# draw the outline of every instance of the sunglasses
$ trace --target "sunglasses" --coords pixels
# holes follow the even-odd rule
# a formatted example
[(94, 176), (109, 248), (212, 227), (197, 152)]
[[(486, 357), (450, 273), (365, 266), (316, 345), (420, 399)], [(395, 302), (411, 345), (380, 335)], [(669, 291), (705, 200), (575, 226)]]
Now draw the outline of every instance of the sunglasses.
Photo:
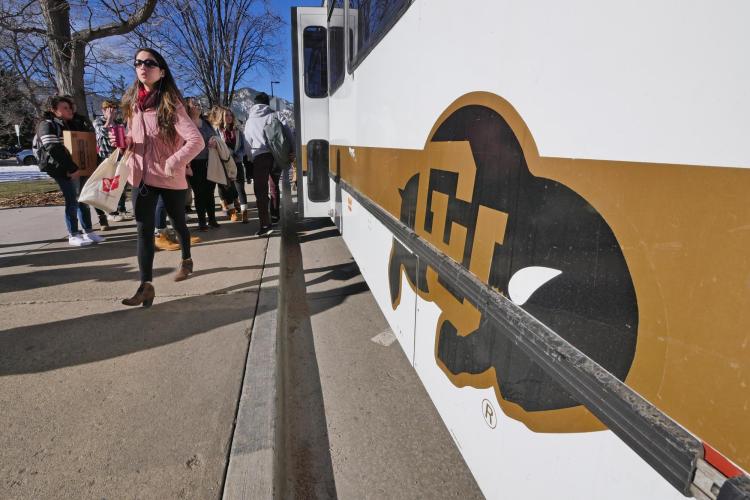
[(134, 64), (134, 68), (138, 68), (142, 65), (149, 69), (154, 68), (160, 68), (160, 67), (159, 63), (154, 60), (150, 59), (143, 60), (137, 59), (135, 59)]

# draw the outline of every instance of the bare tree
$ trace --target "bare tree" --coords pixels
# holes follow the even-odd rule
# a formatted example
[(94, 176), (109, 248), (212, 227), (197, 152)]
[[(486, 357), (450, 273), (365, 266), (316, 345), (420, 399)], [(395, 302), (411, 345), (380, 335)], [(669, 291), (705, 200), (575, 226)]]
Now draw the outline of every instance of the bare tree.
[(22, 145), (27, 143), (27, 139), (33, 133), (34, 123), (36, 115), (36, 108), (32, 105), (23, 89), (22, 81), (23, 77), (13, 68), (4, 63), (0, 68), (0, 146), (8, 146), (16, 144), (16, 137), (14, 125), (20, 125)]
[[(48, 47), (50, 60), (54, 69), (54, 77), (58, 93), (73, 95), (79, 111), (85, 114), (86, 106), (84, 80), (86, 59), (91, 43), (112, 36), (127, 34), (150, 17), (156, 6), (157, 0), (103, 0), (98, 4), (101, 8), (95, 9), (87, 2), (72, 4), (66, 0), (4, 0), (0, 9), (0, 30), (18, 35), (36, 35), (44, 38)], [(71, 7), (75, 8), (75, 24), (71, 19)]]
[(281, 64), (278, 39), (284, 23), (280, 17), (271, 11), (268, 0), (196, 0), (188, 3), (177, 0), (163, 0), (159, 5), (151, 21), (138, 28), (139, 42), (155, 46), (169, 54), (177, 72), (187, 81), (196, 81), (196, 89), (205, 95), (210, 105), (216, 104), (231, 105), (238, 85), (250, 72), (262, 69), (272, 74), (278, 70)]

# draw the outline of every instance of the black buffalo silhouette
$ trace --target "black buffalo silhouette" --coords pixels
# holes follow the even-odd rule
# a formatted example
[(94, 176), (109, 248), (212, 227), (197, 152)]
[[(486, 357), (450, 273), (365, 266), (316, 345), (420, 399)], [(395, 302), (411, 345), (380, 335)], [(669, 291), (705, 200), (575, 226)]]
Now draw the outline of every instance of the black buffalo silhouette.
[[(478, 210), (482, 205), (508, 214), (503, 244), (495, 244), (488, 284), (508, 296), (508, 282), (517, 271), (534, 266), (541, 266), (562, 271), (559, 275), (536, 290), (521, 307), (623, 381), (634, 358), (638, 323), (638, 310), (634, 286), (619, 244), (605, 220), (584, 198), (558, 182), (533, 176), (529, 170), (521, 147), (512, 129), (499, 113), (485, 106), (469, 105), (456, 110), (438, 128), (431, 141), (468, 141), (477, 168), (472, 201), (466, 202), (456, 198), (458, 173), (430, 169), (425, 229), (431, 232), (432, 222), (431, 201), (433, 192), (438, 191), (448, 196), (449, 202), (444, 241), (449, 242), (452, 221), (462, 225), (468, 230), (462, 264), (468, 270)], [(467, 335), (459, 335), (449, 318), (438, 325), (437, 356), (451, 373), (479, 374), (492, 367), (496, 369), (498, 387), (504, 399), (518, 404), (528, 412), (572, 407), (579, 404), (483, 316), (478, 329)], [(428, 292), (424, 267), (416, 268), (415, 260), (394, 237), (389, 272), (391, 299), (395, 306), (400, 296), (400, 270), (403, 265), (409, 282), (422, 292)], [(418, 173), (410, 179), (401, 191), (402, 202), (400, 220), (414, 230), (419, 180)], [(439, 276), (440, 283), (459, 300), (466, 300), (445, 276)]]

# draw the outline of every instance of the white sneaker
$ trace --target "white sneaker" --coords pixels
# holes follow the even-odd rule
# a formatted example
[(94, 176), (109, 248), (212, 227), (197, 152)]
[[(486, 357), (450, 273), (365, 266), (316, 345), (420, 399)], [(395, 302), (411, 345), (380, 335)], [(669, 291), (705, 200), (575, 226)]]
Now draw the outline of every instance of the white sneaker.
[(90, 243), (99, 243), (105, 241), (105, 238), (104, 238), (93, 232), (89, 233), (85, 233), (83, 234), (83, 238), (84, 240), (89, 242)]
[(116, 214), (108, 214), (107, 218), (109, 222), (120, 222), (124, 220), (124, 216), (118, 213), (114, 213)]
[(77, 235), (70, 235), (69, 238), (69, 245), (78, 247), (90, 245), (92, 243), (91, 241), (86, 239), (82, 236), (79, 234), (75, 234)]

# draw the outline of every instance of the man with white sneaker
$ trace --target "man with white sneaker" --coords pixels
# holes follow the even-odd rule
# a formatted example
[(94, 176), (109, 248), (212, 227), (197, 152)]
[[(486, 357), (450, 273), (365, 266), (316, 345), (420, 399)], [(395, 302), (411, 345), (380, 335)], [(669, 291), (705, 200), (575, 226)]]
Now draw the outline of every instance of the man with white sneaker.
[[(49, 97), (46, 103), (43, 116), (37, 127), (37, 134), (35, 138), (35, 150), (39, 163), (39, 168), (55, 180), (60, 188), (65, 201), (65, 221), (69, 236), (68, 240), (69, 245), (79, 247), (101, 242), (105, 239), (96, 234), (92, 228), (90, 211), (89, 206), (78, 202), (80, 187), (79, 179), (80, 170), (63, 144), (63, 131), (68, 129), (68, 123), (73, 117), (73, 105), (72, 100), (64, 96), (53, 95)], [(83, 232), (79, 231), (78, 224), (80, 220)]]

